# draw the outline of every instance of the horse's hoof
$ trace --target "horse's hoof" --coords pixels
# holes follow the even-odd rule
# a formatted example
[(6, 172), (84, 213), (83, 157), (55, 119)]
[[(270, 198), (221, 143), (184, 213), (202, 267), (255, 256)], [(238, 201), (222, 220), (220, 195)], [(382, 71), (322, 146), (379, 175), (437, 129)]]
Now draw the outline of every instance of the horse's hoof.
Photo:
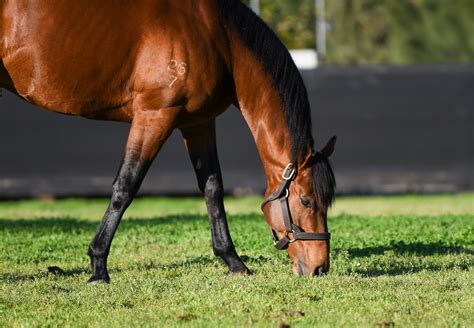
[(88, 281), (88, 284), (94, 285), (97, 284), (109, 284), (110, 282), (110, 278), (108, 277), (104, 278), (92, 276)]

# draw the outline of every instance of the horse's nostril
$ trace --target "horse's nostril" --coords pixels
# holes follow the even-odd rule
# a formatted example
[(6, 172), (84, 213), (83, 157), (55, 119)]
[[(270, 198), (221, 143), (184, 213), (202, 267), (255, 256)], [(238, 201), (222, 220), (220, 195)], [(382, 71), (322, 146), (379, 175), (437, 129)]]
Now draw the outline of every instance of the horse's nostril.
[(321, 276), (325, 274), (324, 266), (320, 266), (315, 269), (313, 274), (315, 275), (313, 276)]

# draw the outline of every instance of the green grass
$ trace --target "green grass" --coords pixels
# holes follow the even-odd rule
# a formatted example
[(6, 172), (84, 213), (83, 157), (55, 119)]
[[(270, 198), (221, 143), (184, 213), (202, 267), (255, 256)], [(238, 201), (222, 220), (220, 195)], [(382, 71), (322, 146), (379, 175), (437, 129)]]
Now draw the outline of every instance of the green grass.
[[(237, 249), (253, 272), (252, 276), (227, 276), (225, 266), (212, 255), (208, 225), (203, 201), (199, 199), (137, 199), (129, 210), (118, 231), (111, 251), (109, 265), (112, 281), (110, 285), (87, 285), (89, 266), (86, 250), (106, 206), (106, 200), (65, 200), (52, 202), (28, 201), (0, 203), (0, 326), (200, 326), (255, 326), (272, 327), (284, 323), (295, 327), (334, 326), (404, 326), (474, 327), (473, 269), (474, 257), (474, 194), (427, 196), (357, 197), (339, 198), (330, 216), (329, 225), (333, 237), (331, 250), (332, 270), (328, 276), (320, 278), (297, 278), (292, 275), (290, 261), (284, 252), (275, 251), (259, 208), (260, 197), (232, 198), (226, 201), (231, 229)], [(60, 266), (66, 275), (47, 274), (47, 266)]]

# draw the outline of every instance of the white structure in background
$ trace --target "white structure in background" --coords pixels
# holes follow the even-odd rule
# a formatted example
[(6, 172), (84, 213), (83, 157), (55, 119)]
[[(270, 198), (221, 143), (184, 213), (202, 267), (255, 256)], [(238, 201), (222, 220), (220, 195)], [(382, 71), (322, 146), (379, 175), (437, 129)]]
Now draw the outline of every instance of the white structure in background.
[[(319, 64), (318, 58), (324, 59), (327, 49), (326, 44), (327, 24), (325, 14), (325, 0), (315, 0), (316, 20), (315, 32), (316, 38), (316, 49), (298, 49), (290, 50), (291, 55), (298, 68), (303, 70), (308, 69), (315, 69)], [(250, 0), (250, 6), (258, 16), (260, 13), (260, 0)]]
[(295, 63), (300, 70), (309, 70), (317, 68), (319, 63), (318, 62), (318, 56), (317, 52), (313, 49), (294, 49), (289, 51)]
[(326, 39), (327, 31), (328, 24), (326, 20), (325, 0), (315, 0), (316, 16), (316, 36), (317, 46), (316, 44), (318, 54), (322, 60), (326, 57), (327, 47), (327, 43)]
[(250, 0), (250, 6), (254, 12), (258, 15), (260, 15), (260, 0)]

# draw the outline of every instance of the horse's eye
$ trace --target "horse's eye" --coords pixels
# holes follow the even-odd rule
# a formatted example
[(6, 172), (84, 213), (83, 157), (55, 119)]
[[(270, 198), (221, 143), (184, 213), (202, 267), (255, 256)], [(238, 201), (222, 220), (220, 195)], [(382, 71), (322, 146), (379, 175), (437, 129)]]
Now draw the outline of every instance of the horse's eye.
[(300, 197), (300, 201), (302, 205), (308, 208), (312, 208), (312, 203), (309, 199), (302, 197)]

